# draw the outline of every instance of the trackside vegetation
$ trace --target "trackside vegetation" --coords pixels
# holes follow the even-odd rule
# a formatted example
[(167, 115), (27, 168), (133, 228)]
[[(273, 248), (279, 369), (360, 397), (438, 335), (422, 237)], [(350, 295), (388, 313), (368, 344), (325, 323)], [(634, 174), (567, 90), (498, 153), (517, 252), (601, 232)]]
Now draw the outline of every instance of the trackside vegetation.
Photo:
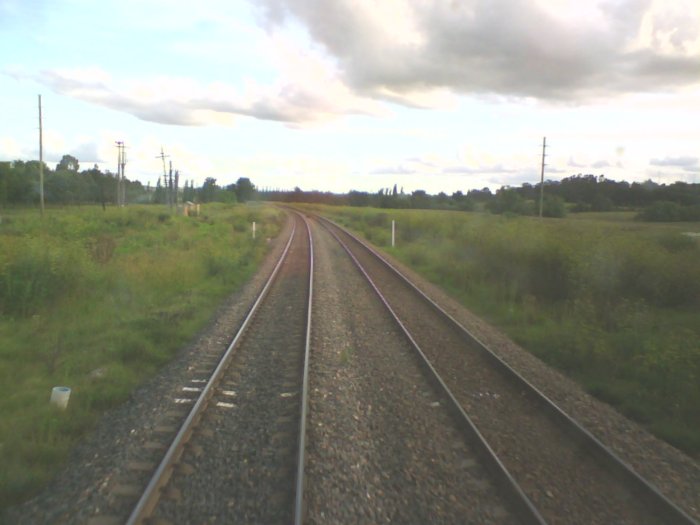
[[(686, 233), (700, 231), (700, 223), (652, 225), (636, 222), (632, 213), (587, 214), (591, 218), (547, 219), (445, 211), (360, 209), (317, 205), (312, 208), (356, 231), (438, 285), (475, 312), (490, 320), (532, 353), (565, 372), (592, 393), (649, 428), (652, 432), (693, 456), (700, 455), (700, 281), (700, 240)], [(390, 248), (390, 220), (397, 220), (397, 246)]]
[[(210, 318), (222, 299), (247, 281), (269, 248), (266, 239), (277, 235), (284, 220), (282, 212), (266, 206), (205, 204), (199, 217), (173, 216), (165, 206), (135, 206), (127, 208), (74, 207), (48, 210), (42, 220), (36, 210), (4, 210), (0, 218), (0, 382), (4, 390), (0, 403), (0, 509), (28, 498), (52, 476), (74, 444), (91, 429), (102, 412), (126, 400), (132, 390), (166, 363)], [(63, 413), (48, 404), (52, 386), (67, 385), (73, 390), (67, 410)], [(250, 231), (251, 221), (257, 221), (257, 238), (253, 241)]]

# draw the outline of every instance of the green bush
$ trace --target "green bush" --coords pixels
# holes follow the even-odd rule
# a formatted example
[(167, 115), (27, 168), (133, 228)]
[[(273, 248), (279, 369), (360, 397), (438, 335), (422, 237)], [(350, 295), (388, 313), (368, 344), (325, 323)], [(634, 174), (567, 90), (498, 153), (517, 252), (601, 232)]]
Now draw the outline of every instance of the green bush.
[(700, 221), (700, 205), (683, 205), (673, 202), (663, 201), (659, 201), (642, 210), (637, 216), (638, 220), (653, 222), (691, 222)]
[(50, 238), (43, 236), (25, 240), (21, 242), (10, 240), (6, 243), (0, 266), (0, 311), (8, 315), (28, 316), (35, 313), (65, 295), (75, 293), (90, 286), (90, 263), (82, 246), (76, 243), (64, 244)]

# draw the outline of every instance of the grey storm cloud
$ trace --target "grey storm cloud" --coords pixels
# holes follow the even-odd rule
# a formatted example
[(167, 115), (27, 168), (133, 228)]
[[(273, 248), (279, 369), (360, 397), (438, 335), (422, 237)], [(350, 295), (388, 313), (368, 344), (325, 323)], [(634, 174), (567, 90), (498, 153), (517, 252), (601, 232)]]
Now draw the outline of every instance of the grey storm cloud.
[(660, 52), (658, 46), (630, 50), (629, 42), (639, 34), (643, 19), (651, 5), (651, 0), (622, 0), (598, 3), (597, 9), (604, 19), (596, 21), (556, 18), (532, 0), (483, 0), (439, 1), (406, 0), (389, 5), (401, 4), (408, 16), (410, 30), (407, 38), (392, 38), (396, 20), (386, 19), (383, 26), (353, 0), (261, 0), (255, 3), (260, 7), (263, 21), (270, 27), (285, 24), (289, 16), (302, 23), (313, 40), (322, 46), (336, 61), (346, 83), (360, 93), (378, 98), (394, 99), (406, 103), (399, 95), (443, 88), (456, 92), (570, 101), (621, 93), (666, 89), (697, 83), (699, 79), (700, 56), (685, 53), (686, 44), (698, 37), (698, 22), (686, 14), (678, 13), (652, 19), (654, 39), (664, 31), (672, 30), (674, 53)]

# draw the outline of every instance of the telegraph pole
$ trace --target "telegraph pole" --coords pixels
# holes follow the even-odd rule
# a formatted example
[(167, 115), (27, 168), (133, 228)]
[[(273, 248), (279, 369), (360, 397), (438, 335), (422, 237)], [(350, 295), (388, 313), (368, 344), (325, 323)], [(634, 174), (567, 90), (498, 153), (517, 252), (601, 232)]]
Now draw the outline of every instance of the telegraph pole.
[(44, 185), (43, 162), (43, 134), (42, 111), (41, 96), (39, 93), (38, 98), (39, 124), (39, 165), (40, 187), (40, 209), (42, 218), (44, 214)]
[(122, 193), (121, 198), (121, 205), (124, 206), (126, 205), (126, 187), (125, 172), (126, 156), (125, 149), (125, 145), (122, 141), (121, 148), (121, 189)]
[(544, 137), (543, 140), (542, 152), (541, 175), (540, 195), (539, 212), (539, 217), (542, 218), (543, 216), (543, 207), (544, 185), (544, 176), (546, 151), (546, 137)]
[(117, 169), (116, 178), (117, 182), (116, 191), (116, 203), (117, 207), (120, 207), (121, 191), (121, 147), (122, 141), (115, 141), (116, 146), (118, 154), (117, 163)]
[(172, 161), (169, 161), (169, 168), (168, 191), (168, 203), (170, 208), (172, 209), (174, 201), (173, 194), (173, 176)]
[(117, 188), (117, 206), (120, 207), (125, 205), (125, 192), (124, 167), (126, 162), (124, 146), (124, 142), (120, 141), (116, 141), (118, 152)]
[(175, 192), (175, 207), (177, 211), (179, 204), (179, 170), (176, 170), (175, 173), (174, 194)]
[(166, 200), (168, 200), (168, 180), (165, 161), (165, 158), (170, 156), (164, 154), (163, 147), (161, 147), (161, 153), (155, 158), (159, 158), (162, 160), (163, 170), (163, 185), (166, 189)]

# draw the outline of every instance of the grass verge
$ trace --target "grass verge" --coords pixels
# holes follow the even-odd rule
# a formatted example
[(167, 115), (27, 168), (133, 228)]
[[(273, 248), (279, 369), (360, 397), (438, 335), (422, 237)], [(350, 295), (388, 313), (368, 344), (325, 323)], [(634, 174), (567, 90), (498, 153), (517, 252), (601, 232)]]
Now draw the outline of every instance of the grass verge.
[[(0, 232), (0, 380), (6, 389), (0, 403), (0, 509), (24, 501), (45, 484), (61, 465), (73, 445), (92, 428), (102, 412), (125, 401), (132, 390), (166, 363), (209, 319), (222, 300), (249, 279), (268, 249), (267, 239), (277, 235), (285, 218), (280, 211), (265, 206), (231, 206), (211, 204), (203, 207), (201, 217), (172, 216), (165, 207), (149, 206), (102, 210), (96, 207), (50, 209), (42, 221), (35, 210), (3, 210)], [(52, 386), (66, 385), (73, 389), (67, 411), (61, 412), (48, 405)], [(251, 239), (250, 222), (257, 221), (257, 239)]]

